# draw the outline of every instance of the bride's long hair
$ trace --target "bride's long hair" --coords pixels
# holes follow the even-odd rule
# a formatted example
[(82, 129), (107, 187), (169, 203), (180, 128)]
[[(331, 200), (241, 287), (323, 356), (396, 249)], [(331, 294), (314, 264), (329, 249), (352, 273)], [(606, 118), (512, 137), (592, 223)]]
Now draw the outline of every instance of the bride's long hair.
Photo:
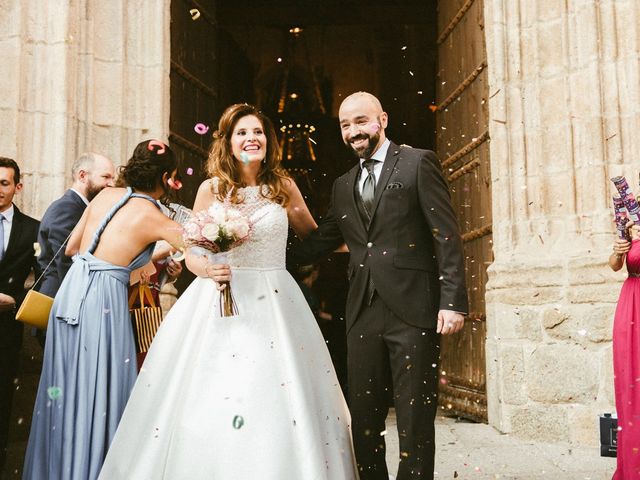
[(243, 117), (251, 115), (257, 117), (262, 125), (267, 141), (267, 149), (265, 157), (261, 163), (257, 178), (258, 184), (269, 187), (260, 191), (263, 196), (285, 207), (290, 199), (285, 185), (289, 180), (289, 176), (281, 166), (281, 151), (275, 129), (271, 120), (254, 106), (246, 104), (233, 104), (224, 111), (219, 121), (218, 128), (214, 133), (206, 168), (209, 178), (218, 177), (217, 192), (213, 192), (222, 201), (231, 190), (230, 198), (232, 202), (237, 203), (243, 200), (237, 196), (238, 188), (246, 186), (242, 179), (240, 160), (233, 156), (230, 140), (237, 122)]

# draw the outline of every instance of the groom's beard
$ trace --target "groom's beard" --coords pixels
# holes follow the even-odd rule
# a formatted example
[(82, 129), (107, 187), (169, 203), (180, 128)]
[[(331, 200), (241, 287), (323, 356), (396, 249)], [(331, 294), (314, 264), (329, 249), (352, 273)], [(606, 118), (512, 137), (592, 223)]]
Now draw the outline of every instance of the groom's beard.
[[(351, 147), (351, 151), (355, 154), (357, 158), (369, 159), (373, 153), (380, 140), (380, 134), (376, 133), (372, 135), (362, 132), (355, 136), (350, 138), (345, 144), (349, 147)], [(366, 139), (367, 143), (363, 147), (357, 148), (353, 146), (352, 142), (361, 139)]]

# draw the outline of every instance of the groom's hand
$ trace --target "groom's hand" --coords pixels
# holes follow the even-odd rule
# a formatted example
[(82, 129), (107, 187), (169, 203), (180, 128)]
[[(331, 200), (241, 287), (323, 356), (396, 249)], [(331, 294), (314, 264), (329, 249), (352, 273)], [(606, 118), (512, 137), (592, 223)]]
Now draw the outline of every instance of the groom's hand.
[(439, 310), (438, 317), (437, 332), (443, 335), (447, 335), (455, 333), (459, 331), (463, 328), (464, 324), (464, 316), (460, 313), (450, 310)]

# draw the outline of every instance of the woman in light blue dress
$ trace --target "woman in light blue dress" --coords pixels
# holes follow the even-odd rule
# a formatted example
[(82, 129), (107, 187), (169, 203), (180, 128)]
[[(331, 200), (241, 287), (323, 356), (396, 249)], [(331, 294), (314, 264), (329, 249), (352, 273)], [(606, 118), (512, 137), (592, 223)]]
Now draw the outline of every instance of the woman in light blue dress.
[(92, 479), (97, 477), (136, 378), (136, 354), (128, 306), (127, 289), (131, 271), (149, 262), (156, 241), (163, 239), (180, 249), (182, 243), (180, 226), (161, 213), (158, 202), (176, 182), (176, 160), (170, 148), (157, 140), (141, 142), (126, 166), (120, 168), (120, 181), (127, 188), (106, 188), (90, 203), (69, 240), (66, 253), (74, 256), (74, 261), (57, 294), (49, 317), (43, 367), (35, 404), (23, 475), (27, 480)]

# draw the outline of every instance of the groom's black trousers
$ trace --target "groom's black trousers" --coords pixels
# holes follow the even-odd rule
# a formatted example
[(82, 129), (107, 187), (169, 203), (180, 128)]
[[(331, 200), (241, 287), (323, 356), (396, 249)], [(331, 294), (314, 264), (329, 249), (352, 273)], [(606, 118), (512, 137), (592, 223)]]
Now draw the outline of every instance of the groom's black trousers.
[(393, 389), (393, 399), (396, 412), (400, 450), (400, 464), (397, 480), (422, 479), (433, 479), (435, 444), (435, 434), (434, 421), (437, 409), (437, 397), (439, 354), (439, 336), (434, 329), (424, 329), (407, 324), (390, 311), (376, 293), (371, 304), (363, 306), (354, 324), (348, 333), (348, 365), (349, 405), (351, 412), (355, 452), (361, 480), (389, 480), (385, 459), (385, 437), (381, 434), (385, 429), (385, 421), (388, 411), (389, 392)]

